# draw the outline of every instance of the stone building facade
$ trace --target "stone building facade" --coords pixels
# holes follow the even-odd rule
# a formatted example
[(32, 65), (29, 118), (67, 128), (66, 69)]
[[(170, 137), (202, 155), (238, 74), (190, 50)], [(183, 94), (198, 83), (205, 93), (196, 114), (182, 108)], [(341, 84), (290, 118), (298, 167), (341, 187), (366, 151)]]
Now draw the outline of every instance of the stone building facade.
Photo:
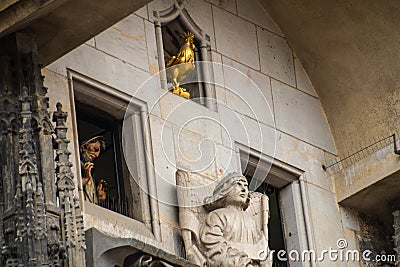
[[(242, 172), (250, 181), (262, 179), (260, 188), (269, 195), (271, 208), (269, 232), (271, 249), (300, 252), (300, 258), (288, 257), (288, 262), (274, 258), (276, 266), (365, 266), (366, 259), (353, 260), (320, 258), (325, 250), (350, 251), (372, 251), (372, 256), (399, 254), (399, 160), (389, 139), (376, 142), (370, 150), (361, 147), (350, 162), (342, 161), (318, 92), (282, 30), (261, 4), (255, 0), (214, 1), (210, 0), (154, 0), (41, 69), (48, 97), (49, 114), (34, 110), (47, 121), (54, 111), (59, 155), (63, 156), (62, 162), (72, 162), (72, 167), (56, 175), (70, 178), (68, 187), (54, 187), (53, 192), (62, 191), (75, 201), (76, 216), (71, 219), (77, 230), (76, 251), (69, 250), (64, 253), (76, 255), (76, 263), (62, 262), (67, 266), (149, 266), (168, 264), (175, 266), (189, 266), (193, 264), (186, 259), (180, 224), (176, 178), (177, 169), (195, 173), (199, 184), (211, 184), (231, 171)], [(169, 92), (166, 87), (170, 86), (164, 71), (166, 51), (177, 40), (169, 39), (182, 29), (194, 32), (198, 59), (209, 62), (196, 65), (197, 77), (194, 94), (205, 96), (207, 100), (185, 99)], [(82, 142), (96, 135), (104, 135), (108, 148), (95, 164), (95, 176), (108, 181), (108, 199), (98, 206), (84, 199), (79, 148)], [(41, 147), (42, 153), (51, 154), (50, 139), (41, 140), (41, 133), (33, 138)], [(314, 251), (317, 259), (313, 261), (301, 260), (301, 251)], [(40, 164), (39, 169), (51, 168), (53, 158)], [(53, 213), (62, 216), (63, 212), (54, 202), (57, 210)], [(389, 259), (386, 266), (395, 266), (395, 260)], [(64, 203), (60, 194), (55, 202)], [(2, 225), (4, 232), (7, 221), (3, 218)], [(58, 102), (62, 103), (62, 110), (55, 107)], [(85, 230), (85, 242), (79, 235)], [(3, 167), (13, 164), (3, 160)], [(45, 96), (39, 92), (34, 92), (40, 98)], [(81, 256), (85, 247), (85, 260)]]

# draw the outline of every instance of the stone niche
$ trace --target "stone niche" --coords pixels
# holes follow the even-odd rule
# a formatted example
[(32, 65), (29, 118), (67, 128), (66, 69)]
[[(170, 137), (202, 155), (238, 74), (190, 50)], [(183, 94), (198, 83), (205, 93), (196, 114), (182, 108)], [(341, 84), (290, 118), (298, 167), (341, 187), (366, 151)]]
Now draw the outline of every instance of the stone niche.
[(166, 59), (167, 59), (177, 54), (181, 45), (180, 39), (185, 32), (190, 32), (194, 34), (194, 58), (195, 70), (189, 76), (185, 78), (184, 86), (190, 94), (190, 98), (194, 101), (212, 110), (216, 111), (216, 94), (214, 84), (213, 86), (214, 76), (213, 67), (211, 63), (211, 46), (210, 37), (203, 29), (202, 30), (192, 18), (186, 6), (186, 2), (177, 0), (170, 7), (164, 10), (159, 10), (153, 9), (148, 12), (152, 12), (155, 26), (156, 40), (158, 51), (159, 66), (160, 72), (161, 85), (163, 89), (170, 90), (172, 85), (167, 78), (168, 69), (166, 69)]

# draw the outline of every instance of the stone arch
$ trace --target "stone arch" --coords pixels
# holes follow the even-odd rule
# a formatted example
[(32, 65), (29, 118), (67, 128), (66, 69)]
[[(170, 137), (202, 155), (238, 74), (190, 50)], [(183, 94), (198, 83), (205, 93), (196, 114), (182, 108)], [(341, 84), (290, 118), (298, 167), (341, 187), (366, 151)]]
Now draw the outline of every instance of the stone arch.
[(121, 246), (111, 248), (102, 253), (99, 258), (99, 263), (103, 263), (108, 265), (106, 266), (126, 266), (125, 262), (127, 258), (137, 254), (138, 250), (131, 246), (127, 244), (123, 245), (119, 245)]
[(48, 118), (46, 118), (42, 120), (41, 125), (42, 128), (44, 132), (44, 134), (48, 135), (52, 133), (53, 131), (54, 133), (54, 128), (52, 124)]

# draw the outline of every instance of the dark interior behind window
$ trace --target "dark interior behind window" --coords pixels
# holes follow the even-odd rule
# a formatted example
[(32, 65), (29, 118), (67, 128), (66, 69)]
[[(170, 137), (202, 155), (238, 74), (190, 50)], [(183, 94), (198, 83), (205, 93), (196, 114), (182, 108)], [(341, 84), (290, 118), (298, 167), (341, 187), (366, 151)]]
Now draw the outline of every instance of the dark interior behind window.
[(121, 141), (122, 121), (117, 119), (105, 112), (86, 104), (84, 104), (75, 99), (76, 114), (79, 140), (80, 145), (86, 140), (99, 135), (104, 137), (106, 144), (106, 148), (96, 160), (93, 174), (96, 184), (102, 179), (107, 182), (107, 199), (99, 204), (101, 206), (124, 215), (131, 217), (129, 203), (124, 183), (123, 166), (124, 163), (121, 151)]

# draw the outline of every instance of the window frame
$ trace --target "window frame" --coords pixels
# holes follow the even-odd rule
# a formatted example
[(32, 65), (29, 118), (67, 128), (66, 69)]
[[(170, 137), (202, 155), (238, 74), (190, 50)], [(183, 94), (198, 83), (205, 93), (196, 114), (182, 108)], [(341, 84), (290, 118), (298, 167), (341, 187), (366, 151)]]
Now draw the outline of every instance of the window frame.
[[(107, 102), (119, 114), (115, 116), (124, 118), (125, 112), (128, 107), (131, 115), (128, 119), (134, 133), (132, 140), (134, 143), (135, 155), (137, 158), (137, 172), (139, 185), (141, 220), (125, 217), (130, 220), (140, 223), (151, 231), (154, 239), (161, 240), (161, 234), (158, 203), (155, 182), (156, 177), (153, 166), (153, 156), (146, 157), (144, 153), (152, 150), (150, 135), (150, 128), (147, 117), (148, 111), (147, 103), (117, 89), (111, 87), (71, 69), (67, 69), (67, 73), (69, 92), (69, 97), (72, 125), (72, 132), (75, 151), (75, 162), (79, 194), (84, 213), (86, 213), (86, 207), (93, 208), (93, 206), (98, 206), (84, 200), (82, 180), (80, 168), (80, 160), (78, 134), (75, 104), (75, 97), (76, 91), (93, 99), (92, 101)], [(98, 208), (103, 209), (107, 211), (98, 213), (98, 217), (105, 219), (109, 218), (106, 214), (119, 214), (101, 207)], [(77, 88), (73, 85), (75, 81), (85, 84), (85, 88)], [(124, 217), (120, 215), (115, 218)]]
[[(312, 239), (314, 234), (307, 229), (306, 220), (308, 206), (304, 206), (302, 197), (307, 197), (301, 191), (300, 183), (305, 173), (304, 171), (258, 151), (235, 141), (235, 150), (239, 155), (241, 174), (245, 171), (243, 167), (249, 165), (257, 168), (257, 175), (262, 177), (264, 172), (268, 175), (263, 182), (270, 184), (279, 190), (278, 201), (279, 199), (280, 213), (286, 251), (290, 251), (294, 250), (301, 251), (314, 249), (313, 243), (308, 238), (308, 234)], [(297, 264), (290, 258), (287, 265), (291, 266)]]
[[(98, 135), (104, 136), (107, 132), (111, 135), (109, 140), (106, 141), (106, 151), (111, 148), (112, 152), (112, 163), (109, 163), (102, 158), (98, 161), (105, 163), (109, 168), (108, 164), (113, 165), (113, 173), (118, 204), (116, 209), (120, 209), (126, 204), (122, 203), (126, 200), (131, 200), (132, 197), (129, 192), (129, 183), (127, 175), (127, 169), (123, 161), (123, 155), (121, 141), (120, 139), (122, 135), (122, 118), (118, 118), (111, 115), (111, 116), (103, 119), (102, 116), (97, 115), (97, 111), (102, 112), (99, 108), (91, 107), (96, 111), (89, 111), (77, 105), (82, 106), (91, 105), (78, 100), (75, 94), (75, 112), (80, 113), (76, 118), (78, 127), (79, 129), (79, 121), (81, 121), (89, 123), (96, 127), (103, 129), (103, 131), (101, 132), (92, 133), (89, 138)], [(114, 198), (113, 200), (107, 192), (107, 198), (104, 202), (98, 203), (98, 205), (104, 207), (104, 205), (112, 206), (116, 203)], [(126, 209), (123, 213), (115, 211), (128, 217), (134, 217), (134, 211), (132, 206), (130, 209)], [(89, 137), (85, 137), (84, 139), (80, 139), (80, 144)], [(112, 199), (113, 204), (106, 204)], [(110, 177), (106, 176), (100, 178), (107, 178), (108, 182)], [(132, 203), (132, 201), (127, 201), (128, 203)], [(107, 209), (113, 210), (111, 207)], [(101, 153), (103, 155), (105, 151)]]

